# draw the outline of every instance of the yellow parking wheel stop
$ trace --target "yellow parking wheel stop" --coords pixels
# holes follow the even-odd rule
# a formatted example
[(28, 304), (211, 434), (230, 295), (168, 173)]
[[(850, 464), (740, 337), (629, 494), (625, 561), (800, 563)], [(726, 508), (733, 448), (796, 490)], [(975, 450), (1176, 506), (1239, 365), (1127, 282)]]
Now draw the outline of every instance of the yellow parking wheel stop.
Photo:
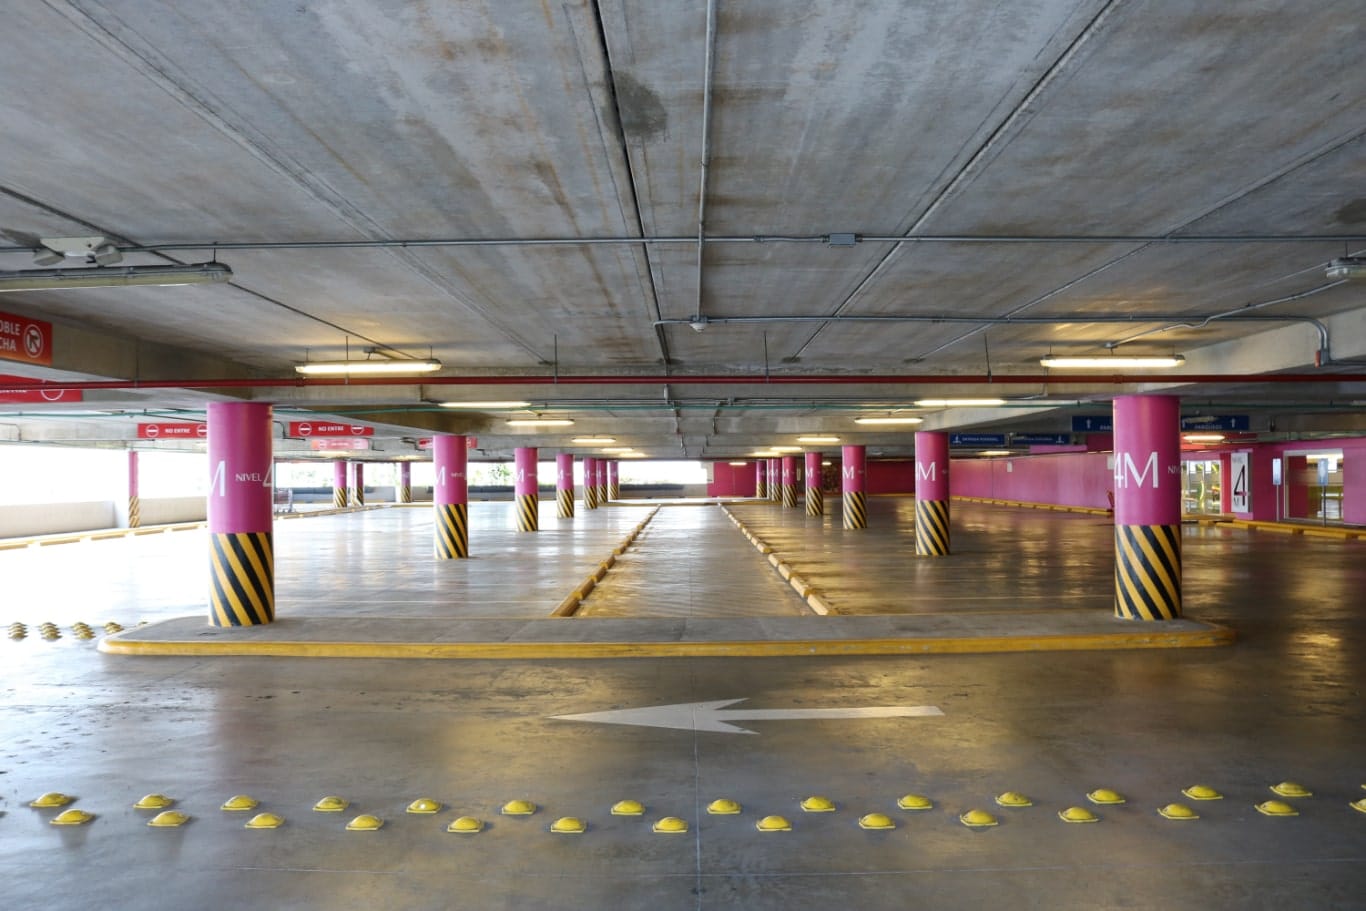
[(1032, 799), (1018, 792), (1008, 791), (996, 796), (995, 801), (999, 806), (1012, 808), (1029, 807), (1033, 805)]
[(376, 816), (368, 814), (363, 814), (354, 818), (346, 827), (346, 831), (374, 831), (380, 829), (384, 824), (383, 820)]
[(259, 802), (247, 795), (235, 795), (228, 800), (222, 805), (221, 809), (225, 811), (246, 811), (254, 809), (259, 805)]
[(181, 826), (190, 821), (191, 817), (185, 814), (175, 811), (164, 811), (159, 813), (147, 822), (147, 825), (151, 827), (168, 828)]
[(502, 815), (515, 816), (523, 816), (532, 815), (536, 812), (537, 808), (536, 804), (530, 801), (522, 799), (516, 799), (507, 802), (500, 810)]
[(1184, 805), (1172, 803), (1165, 806), (1158, 810), (1158, 813), (1165, 818), (1180, 821), (1196, 820), (1200, 817), (1190, 808)]
[(1086, 808), (1078, 806), (1072, 806), (1058, 812), (1059, 818), (1068, 823), (1091, 823), (1098, 822), (1099, 819), (1093, 812)]
[(326, 796), (318, 801), (313, 807), (314, 811), (321, 812), (340, 812), (344, 810), (349, 806), (349, 802), (338, 796)]
[(164, 795), (153, 793), (144, 796), (133, 805), (135, 809), (164, 809), (174, 804), (174, 800)]
[(1270, 790), (1280, 796), (1290, 798), (1306, 798), (1312, 796), (1312, 792), (1303, 786), (1294, 782), (1287, 781), (1271, 786)]
[(660, 819), (652, 826), (652, 831), (659, 834), (683, 834), (688, 832), (688, 823), (684, 820), (680, 818), (671, 816)]
[(933, 803), (929, 798), (922, 795), (914, 794), (907, 794), (899, 798), (897, 802), (899, 808), (903, 810), (914, 811), (928, 810), (933, 808)]
[(1118, 793), (1110, 789), (1101, 788), (1093, 791), (1087, 794), (1087, 798), (1093, 803), (1099, 805), (1115, 805), (1126, 803), (1126, 798)]
[(960, 822), (964, 825), (973, 828), (981, 828), (990, 827), (998, 825), (996, 818), (986, 811), (978, 809), (972, 809), (960, 815)]
[(559, 834), (581, 834), (586, 830), (587, 826), (583, 820), (575, 817), (561, 817), (551, 824), (550, 831)]
[(1298, 816), (1299, 812), (1292, 806), (1284, 801), (1274, 800), (1269, 800), (1256, 805), (1257, 811), (1263, 815), (1275, 817), (1283, 817)]
[(96, 815), (77, 809), (67, 809), (50, 820), (50, 824), (60, 826), (73, 826), (86, 824), (94, 819)]
[(1214, 789), (1204, 785), (1196, 785), (1183, 789), (1182, 793), (1190, 799), (1199, 800), (1217, 800), (1222, 799), (1223, 795)]
[(619, 801), (613, 805), (610, 811), (612, 815), (621, 816), (639, 816), (643, 815), (645, 808), (639, 801), (627, 799)]
[(834, 802), (827, 797), (815, 795), (803, 799), (800, 804), (801, 809), (806, 812), (832, 812), (836, 810), (836, 806)]
[(474, 834), (482, 831), (484, 827), (484, 823), (480, 819), (470, 816), (462, 816), (453, 821), (447, 828), (448, 832), (460, 834)]
[(406, 809), (407, 813), (411, 814), (428, 815), (438, 813), (442, 808), (442, 804), (435, 800), (430, 798), (419, 798), (410, 803)]
[(870, 813), (863, 816), (859, 819), (859, 827), (868, 830), (888, 830), (897, 828), (895, 824), (890, 817), (882, 813)]
[(272, 813), (260, 813), (248, 820), (244, 827), (248, 829), (274, 829), (280, 827), (284, 822), (284, 818)]
[(742, 808), (740, 804), (732, 799), (724, 798), (718, 798), (710, 803), (707, 807), (707, 812), (712, 815), (735, 815), (742, 812)]
[(791, 831), (792, 827), (790, 823), (785, 817), (778, 815), (770, 815), (762, 818), (756, 824), (756, 828), (762, 832), (784, 832)]
[(74, 797), (58, 792), (48, 792), (33, 800), (30, 804), (31, 807), (42, 808), (51, 808), (64, 806), (74, 801)]

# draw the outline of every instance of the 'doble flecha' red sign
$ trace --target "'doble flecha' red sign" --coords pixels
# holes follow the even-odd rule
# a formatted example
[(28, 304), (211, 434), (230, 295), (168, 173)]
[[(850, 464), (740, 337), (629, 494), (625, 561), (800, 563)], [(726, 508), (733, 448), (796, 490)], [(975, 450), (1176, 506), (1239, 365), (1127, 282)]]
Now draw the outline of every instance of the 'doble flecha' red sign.
[(137, 428), (137, 436), (141, 439), (181, 439), (190, 438), (201, 439), (207, 437), (207, 424), (194, 422), (180, 422), (178, 423), (138, 423)]
[(0, 312), (0, 359), (45, 366), (50, 366), (52, 362), (52, 327), (50, 323), (26, 317)]
[(369, 437), (374, 435), (374, 428), (370, 426), (339, 423), (301, 421), (289, 422), (288, 429), (289, 435), (293, 437)]

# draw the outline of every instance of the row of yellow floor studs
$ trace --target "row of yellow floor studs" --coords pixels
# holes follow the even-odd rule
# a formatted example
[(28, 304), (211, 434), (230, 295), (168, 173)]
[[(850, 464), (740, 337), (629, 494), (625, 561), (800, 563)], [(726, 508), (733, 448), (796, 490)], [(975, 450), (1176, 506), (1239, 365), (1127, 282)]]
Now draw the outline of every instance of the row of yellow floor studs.
[[(62, 638), (61, 629), (58, 625), (50, 622), (39, 623), (35, 628), (43, 640), (54, 641)], [(75, 638), (85, 640), (94, 639), (97, 635), (95, 631), (90, 625), (83, 622), (76, 622), (69, 627)], [(20, 641), (28, 637), (28, 625), (17, 621), (10, 624), (8, 628), (8, 636), (11, 640)], [(113, 620), (102, 625), (105, 633), (110, 635), (123, 631), (125, 627)]]
[[(67, 807), (77, 799), (62, 792), (47, 792), (29, 803), (32, 808), (63, 810), (48, 821), (59, 826), (82, 825), (95, 820), (95, 814)], [(154, 792), (132, 804), (138, 810), (158, 811), (146, 824), (151, 827), (180, 827), (193, 817), (171, 809), (176, 799)], [(970, 828), (990, 828), (1000, 823), (989, 811), (975, 808), (959, 814), (959, 822)], [(684, 818), (665, 815), (653, 823), (650, 829), (657, 834), (687, 834), (690, 826)], [(1254, 806), (1260, 814), (1273, 817), (1292, 817), (1300, 814), (1296, 807), (1282, 800), (1267, 800)], [(1059, 811), (1057, 815), (1065, 823), (1093, 823), (1101, 820), (1093, 810), (1076, 804)], [(478, 817), (463, 814), (445, 828), (454, 834), (476, 834), (486, 829), (486, 823)], [(839, 809), (833, 800), (819, 794), (803, 798), (797, 805), (805, 813), (831, 813)], [(583, 834), (589, 826), (581, 817), (564, 816), (551, 823), (548, 831), (559, 834)], [(502, 805), (500, 816), (526, 817), (535, 815), (541, 808), (528, 799), (514, 799)], [(886, 813), (872, 812), (859, 817), (858, 827), (872, 831), (896, 829), (896, 822)], [(997, 805), (1008, 810), (1020, 810), (1034, 806), (1032, 799), (1019, 792), (1007, 791), (993, 798)], [(1199, 814), (1185, 804), (1171, 803), (1156, 810), (1162, 817), (1180, 822), (1200, 819)], [(1270, 786), (1269, 791), (1288, 800), (1312, 798), (1312, 791), (1296, 783), (1287, 781)], [(897, 808), (910, 812), (933, 810), (935, 804), (931, 798), (913, 793), (898, 797)], [(1127, 804), (1127, 797), (1104, 787), (1086, 794), (1088, 801), (1101, 807)], [(761, 817), (754, 827), (761, 832), (791, 832), (793, 825), (785, 816), (773, 814)], [(376, 831), (385, 825), (382, 816), (361, 813), (344, 826), (347, 831)], [(280, 815), (263, 811), (248, 819), (245, 829), (275, 829), (286, 822)], [(438, 800), (422, 797), (407, 804), (406, 814), (435, 815), (445, 808)], [(312, 806), (314, 813), (343, 813), (351, 803), (339, 796), (324, 796)], [(629, 799), (616, 802), (610, 810), (612, 816), (644, 817), (647, 808), (638, 801)], [(729, 798), (716, 798), (705, 808), (709, 815), (740, 815), (743, 806)], [(257, 810), (260, 802), (247, 795), (234, 795), (219, 808), (230, 813)], [(1224, 795), (1207, 785), (1194, 785), (1181, 792), (1192, 801), (1219, 801)], [(1366, 815), (1366, 798), (1348, 802), (1351, 808)]]

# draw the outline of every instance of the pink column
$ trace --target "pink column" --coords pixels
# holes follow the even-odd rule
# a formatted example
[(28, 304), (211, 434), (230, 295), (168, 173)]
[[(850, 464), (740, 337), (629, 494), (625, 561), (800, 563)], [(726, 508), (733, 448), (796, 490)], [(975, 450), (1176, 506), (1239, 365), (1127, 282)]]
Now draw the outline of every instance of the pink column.
[(781, 458), (782, 502), (783, 506), (789, 508), (795, 508), (797, 504), (797, 472), (795, 456), (785, 456)]
[(211, 484), (207, 500), (207, 525), (211, 544), (210, 623), (217, 627), (263, 625), (274, 620), (272, 444), (273, 414), (270, 404), (231, 402), (208, 403), (208, 458)]
[(806, 452), (805, 457), (805, 471), (806, 515), (811, 516), (824, 516), (823, 494), (821, 486), (822, 467), (821, 469), (822, 456), (821, 452)]
[(518, 447), (515, 451), (514, 473), (515, 485), (515, 498), (519, 531), (534, 532), (538, 530), (539, 504), (537, 469), (537, 450), (533, 447)]
[(598, 507), (596, 484), (596, 465), (597, 459), (587, 456), (583, 460), (583, 480), (585, 509), (593, 510)]
[(940, 432), (916, 432), (915, 437), (915, 459), (916, 553), (921, 556), (943, 556), (950, 554), (950, 527), (949, 440), (947, 434)]
[(842, 446), (841, 477), (843, 524), (844, 529), (862, 529), (867, 527), (866, 502), (866, 451), (864, 446)]
[(607, 496), (609, 501), (620, 499), (619, 470), (619, 462), (616, 460), (610, 460), (607, 464)]
[(607, 481), (609, 460), (599, 459), (595, 461), (595, 478), (596, 496), (598, 504), (604, 506), (609, 502), (608, 485)]
[(1181, 510), (1180, 399), (1171, 396), (1139, 395), (1116, 397), (1113, 407), (1116, 556), (1116, 616), (1124, 619), (1162, 620), (1179, 618), (1181, 611)]
[(412, 503), (411, 492), (411, 463), (405, 461), (399, 463), (399, 487), (397, 493), (397, 502), (403, 504)]
[(559, 518), (574, 518), (575, 511), (574, 456), (569, 453), (561, 453), (556, 456), (557, 472), (557, 514)]
[(767, 498), (766, 471), (766, 460), (760, 459), (755, 461), (755, 497), (760, 498)]
[(127, 488), (127, 501), (126, 528), (136, 528), (140, 526), (139, 466), (138, 461), (138, 452), (130, 449), (127, 454), (128, 479)]
[(352, 491), (352, 506), (363, 506), (365, 501), (364, 498), (364, 463), (357, 461), (352, 464), (354, 481)]
[(343, 460), (339, 460), (334, 463), (334, 488), (333, 507), (337, 509), (345, 509), (349, 502), (348, 487), (348, 463)]
[(433, 493), (435, 516), (435, 555), (437, 559), (452, 559), (468, 557), (468, 493), (466, 437), (458, 435), (438, 435), (433, 438), (432, 447), (435, 478)]
[(769, 499), (775, 502), (780, 502), (782, 494), (781, 458), (770, 458), (768, 462), (769, 492)]

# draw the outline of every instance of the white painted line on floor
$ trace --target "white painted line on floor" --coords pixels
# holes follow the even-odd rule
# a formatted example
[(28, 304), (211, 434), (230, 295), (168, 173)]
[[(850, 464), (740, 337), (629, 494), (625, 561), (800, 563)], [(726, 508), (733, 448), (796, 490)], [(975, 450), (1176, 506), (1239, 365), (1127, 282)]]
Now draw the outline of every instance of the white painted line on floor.
[(706, 702), (677, 704), (566, 715), (550, 716), (554, 720), (656, 727), (698, 731), (754, 734), (755, 732), (730, 723), (736, 721), (782, 720), (815, 720), (942, 716), (944, 712), (935, 706), (887, 706), (799, 709), (733, 709), (723, 711), (724, 707), (745, 701), (741, 698)]

